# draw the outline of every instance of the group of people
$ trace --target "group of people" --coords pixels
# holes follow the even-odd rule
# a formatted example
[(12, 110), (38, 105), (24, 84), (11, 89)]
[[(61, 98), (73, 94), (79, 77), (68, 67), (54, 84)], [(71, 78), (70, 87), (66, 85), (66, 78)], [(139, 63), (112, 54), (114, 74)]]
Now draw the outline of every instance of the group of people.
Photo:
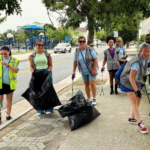
[[(134, 124), (138, 124), (139, 129), (143, 133), (147, 133), (148, 131), (140, 117), (139, 108), (140, 101), (142, 96), (141, 92), (142, 86), (142, 82), (143, 78), (146, 80), (147, 75), (149, 75), (149, 82), (150, 80), (150, 74), (147, 74), (146, 73), (150, 66), (150, 48), (148, 44), (150, 44), (150, 35), (147, 35), (146, 38), (145, 43), (141, 44), (139, 49), (139, 53), (130, 59), (124, 67), (121, 73), (120, 78), (120, 87), (121, 91), (125, 92), (129, 98), (131, 102), (131, 114), (127, 122)], [(99, 67), (98, 64), (98, 55), (94, 49), (94, 45), (91, 41), (86, 42), (86, 38), (83, 36), (79, 36), (78, 41), (79, 47), (75, 50), (73, 60), (73, 66), (72, 79), (74, 79), (77, 66), (82, 76), (82, 79), (84, 83), (86, 95), (87, 97), (87, 101), (93, 103), (91, 104), (96, 105), (97, 101), (96, 100), (96, 86), (95, 81), (97, 77)], [(15, 91), (17, 82), (16, 76), (19, 70), (19, 61), (11, 56), (11, 51), (7, 46), (3, 46), (0, 50), (0, 82), (0, 98), (1, 106), (3, 103), (3, 95), (6, 94), (7, 104), (6, 109), (7, 107), (7, 113), (6, 120), (11, 120), (10, 112), (11, 114), (11, 109), (13, 93)], [(110, 95), (114, 94), (118, 95), (118, 84), (115, 79), (115, 92), (113, 89), (113, 81), (115, 78), (116, 73), (127, 60), (126, 50), (124, 46), (123, 41), (121, 37), (116, 38), (108, 36), (106, 40), (108, 47), (104, 52), (104, 57), (101, 72), (103, 72), (105, 68), (105, 64), (107, 63), (107, 69), (109, 73), (110, 85)], [(52, 58), (50, 54), (43, 49), (44, 45), (43, 41), (39, 39), (40, 40), (36, 40), (36, 52), (35, 52), (29, 56), (30, 65), (30, 69), (32, 73), (36, 71), (42, 71), (44, 70), (49, 71), (50, 79), (53, 84), (52, 71)], [(53, 112), (53, 108), (49, 108), (48, 110), (37, 110), (37, 114), (40, 115), (44, 113), (49, 114)], [(92, 99), (90, 93), (90, 92), (92, 92)], [(1, 119), (1, 112), (0, 114), (0, 121)]]
[[(117, 43), (121, 43), (122, 40), (120, 37), (116, 39), (116, 46), (114, 46), (115, 42), (115, 38), (113, 37), (107, 37), (106, 41), (107, 41), (109, 47), (108, 49), (104, 51), (104, 58), (102, 68), (101, 70), (103, 73), (105, 64), (107, 61), (107, 68), (109, 73), (110, 79), (110, 89), (111, 87), (110, 94), (114, 94), (113, 87), (113, 78), (115, 78), (115, 75), (117, 71), (121, 68), (122, 69), (121, 75), (120, 76), (120, 87), (121, 91), (125, 92), (129, 98), (131, 102), (131, 113), (128, 122), (133, 124), (137, 124), (139, 128), (142, 133), (147, 133), (148, 131), (140, 117), (139, 108), (140, 103), (141, 99), (142, 96), (141, 91), (143, 87), (143, 77), (146, 82), (147, 76), (147, 75), (150, 76), (149, 68), (150, 66), (150, 35), (146, 35), (145, 43), (142, 43), (139, 47), (139, 54), (136, 55), (129, 60), (126, 65), (122, 68), (121, 67), (123, 61), (124, 64), (127, 60), (126, 59), (127, 57), (125, 53), (125, 49), (123, 46), (121, 49), (121, 44), (120, 45)], [(116, 96), (118, 94), (117, 87), (117, 82), (115, 79), (115, 92)], [(149, 84), (149, 88), (150, 90), (150, 86)]]

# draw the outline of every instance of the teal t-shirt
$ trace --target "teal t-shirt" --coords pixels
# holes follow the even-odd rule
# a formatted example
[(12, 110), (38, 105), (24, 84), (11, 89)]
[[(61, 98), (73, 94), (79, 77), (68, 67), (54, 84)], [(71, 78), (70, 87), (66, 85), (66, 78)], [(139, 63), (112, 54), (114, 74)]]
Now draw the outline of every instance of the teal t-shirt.
[(41, 54), (36, 54), (34, 61), (36, 68), (37, 69), (44, 69), (48, 68), (48, 60), (45, 54), (45, 53)]
[[(9, 69), (5, 66), (3, 64), (3, 83), (6, 84), (10, 85), (9, 71)], [(9, 62), (11, 58), (12, 57), (10, 57), (6, 59), (3, 57), (3, 61), (7, 62), (8, 64)], [(19, 69), (17, 65), (16, 67), (18, 69)]]

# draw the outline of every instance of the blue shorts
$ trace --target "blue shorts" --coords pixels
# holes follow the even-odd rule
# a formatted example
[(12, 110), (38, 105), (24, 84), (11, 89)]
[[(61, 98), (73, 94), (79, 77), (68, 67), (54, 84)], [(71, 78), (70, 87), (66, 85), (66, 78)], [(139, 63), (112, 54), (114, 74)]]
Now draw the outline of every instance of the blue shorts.
[(93, 77), (93, 76), (90, 75), (92, 74), (82, 74), (82, 79), (84, 82), (94, 80), (95, 82), (97, 75)]
[(120, 83), (120, 88), (122, 92), (134, 92), (134, 91), (129, 89), (125, 87), (121, 84)]

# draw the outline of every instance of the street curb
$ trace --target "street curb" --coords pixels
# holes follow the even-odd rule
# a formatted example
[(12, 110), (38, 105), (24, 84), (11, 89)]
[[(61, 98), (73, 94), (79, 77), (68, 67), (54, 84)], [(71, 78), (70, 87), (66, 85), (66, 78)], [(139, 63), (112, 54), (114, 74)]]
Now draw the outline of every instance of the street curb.
[[(19, 62), (21, 62), (29, 60), (30, 59), (22, 59), (24, 60), (19, 60)], [(53, 52), (49, 54), (54, 54), (54, 52)], [(21, 54), (16, 54), (19, 55)], [(13, 54), (12, 53), (12, 55), (13, 55)], [(15, 55), (15, 54), (14, 53), (14, 55)]]
[[(0, 130), (1, 130), (13, 122), (19, 118), (33, 109), (33, 107), (31, 107), (29, 108), (23, 112), (21, 114), (10, 120), (1, 125), (0, 126)], [(73, 83), (69, 83), (71, 84), (68, 84), (62, 88), (55, 92), (57, 93), (61, 91)], [(79, 77), (78, 81), (80, 79)]]

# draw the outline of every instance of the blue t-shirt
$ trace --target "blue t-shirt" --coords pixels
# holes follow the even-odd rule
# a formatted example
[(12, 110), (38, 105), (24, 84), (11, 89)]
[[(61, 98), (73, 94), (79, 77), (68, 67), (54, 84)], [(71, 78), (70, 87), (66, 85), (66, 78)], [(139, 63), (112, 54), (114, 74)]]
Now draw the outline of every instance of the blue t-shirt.
[[(126, 49), (123, 45), (122, 49), (121, 47), (117, 47), (118, 48), (119, 58), (120, 58), (124, 57), (123, 53), (126, 52)], [(116, 48), (116, 47), (115, 45), (114, 48)]]
[[(134, 62), (131, 66), (131, 70), (136, 70), (136, 72), (139, 68), (139, 62)], [(139, 55), (142, 63), (143, 67), (145, 67), (145, 60), (142, 59), (141, 55)]]
[[(3, 82), (4, 84), (8, 84), (9, 86), (10, 82), (9, 73), (9, 69), (5, 66), (3, 64)], [(10, 57), (6, 59), (3, 57), (3, 61), (7, 62), (8, 63), (10, 61), (11, 57)], [(16, 67), (18, 69), (19, 69), (17, 65)]]
[[(143, 43), (139, 45), (138, 50), (138, 52), (143, 44), (147, 44), (148, 43)], [(148, 62), (149, 64), (150, 62), (150, 57), (149, 55)]]
[[(84, 50), (79, 52), (79, 55), (78, 60), (80, 64), (82, 74), (90, 74), (90, 73), (84, 61), (85, 60), (86, 53), (86, 49)], [(91, 50), (91, 55), (93, 59), (97, 58), (97, 54), (96, 54), (95, 50)], [(73, 61), (77, 61), (76, 58), (76, 49), (74, 53)], [(83, 59), (81, 53), (82, 52), (84, 59), (83, 61)], [(97, 67), (97, 69), (98, 69), (98, 68)]]

